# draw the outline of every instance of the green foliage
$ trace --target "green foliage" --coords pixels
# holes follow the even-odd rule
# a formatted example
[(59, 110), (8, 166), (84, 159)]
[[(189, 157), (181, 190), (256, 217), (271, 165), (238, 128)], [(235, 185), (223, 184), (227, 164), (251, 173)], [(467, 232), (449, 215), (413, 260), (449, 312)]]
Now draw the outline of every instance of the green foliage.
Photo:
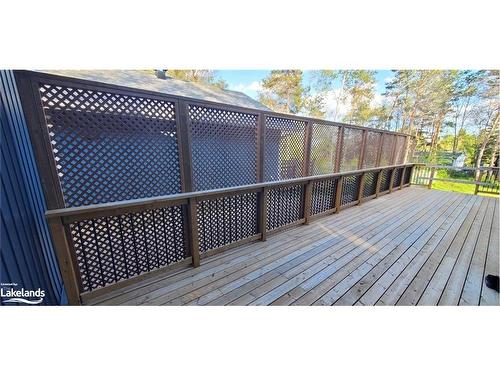
[(272, 109), (279, 112), (298, 114), (305, 105), (305, 95), (307, 90), (303, 87), (302, 80), (303, 74), (301, 70), (272, 70), (268, 77), (265, 78), (262, 82), (263, 91), (259, 95), (259, 101), (263, 104)]

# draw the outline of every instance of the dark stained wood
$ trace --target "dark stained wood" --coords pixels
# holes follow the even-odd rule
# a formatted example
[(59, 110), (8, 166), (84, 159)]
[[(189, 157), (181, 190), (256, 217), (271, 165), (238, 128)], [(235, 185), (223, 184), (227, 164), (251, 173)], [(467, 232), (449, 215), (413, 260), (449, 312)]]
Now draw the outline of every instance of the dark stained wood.
[(359, 188), (357, 200), (358, 204), (361, 204), (362, 200), (363, 192), (365, 181), (365, 173), (362, 173), (361, 176), (359, 184)]
[(191, 143), (189, 127), (188, 113), (189, 109), (186, 101), (180, 100), (182, 101), (177, 102), (177, 115), (178, 119), (177, 123), (178, 145), (179, 162), (180, 168), (181, 190), (183, 192), (188, 192), (193, 191), (193, 182), (191, 153)]
[(58, 261), (61, 274), (65, 287), (69, 305), (80, 305), (81, 284), (79, 280), (78, 273), (74, 256), (74, 251), (70, 248), (70, 244), (67, 232), (61, 220), (57, 218), (51, 218), (48, 222)]
[(15, 71), (14, 73), (22, 105), (36, 161), (47, 206), (48, 209), (56, 209), (65, 207), (64, 200), (61, 189), (53, 154), (50, 145), (50, 140), (37, 86), (36, 78), (19, 71)]
[(267, 237), (267, 194), (268, 190), (264, 187), (259, 191), (258, 196), (258, 211), (257, 215), (258, 225), (258, 232), (260, 233), (260, 237), (261, 241), (266, 241)]
[[(337, 215), (324, 217), (309, 224), (274, 236), (267, 241), (247, 244), (206, 259), (197, 270), (188, 268), (155, 276), (106, 294), (84, 299), (87, 304), (115, 305), (119, 304), (134, 305), (305, 305), (309, 304), (362, 305), (406, 305), (448, 303), (477, 305), (481, 303), (498, 304), (499, 300), (483, 293), (485, 287), (482, 277), (486, 271), (486, 264), (494, 265), (495, 257), (488, 261), (489, 254), (498, 254), (498, 243), (488, 241), (489, 236), (498, 230), (498, 204), (496, 199), (413, 187), (348, 209)], [(446, 283), (450, 276), (456, 281)]]
[(343, 177), (342, 175), (337, 181), (335, 199), (335, 207), (336, 213), (339, 213), (341, 208), (341, 197), (342, 193)]
[(304, 195), (303, 212), (303, 216), (305, 220), (305, 223), (308, 224), (310, 219), (311, 214), (312, 196), (312, 192), (313, 184), (311, 183), (307, 183), (304, 188)]
[(264, 182), (265, 148), (265, 114), (259, 114), (256, 138), (257, 149), (256, 156), (256, 172), (257, 182)]
[(198, 234), (197, 209), (196, 198), (190, 198), (188, 205), (188, 219), (187, 221), (188, 225), (187, 229), (188, 237), (188, 246), (192, 259), (192, 263), (194, 267), (199, 267), (200, 263), (199, 239)]

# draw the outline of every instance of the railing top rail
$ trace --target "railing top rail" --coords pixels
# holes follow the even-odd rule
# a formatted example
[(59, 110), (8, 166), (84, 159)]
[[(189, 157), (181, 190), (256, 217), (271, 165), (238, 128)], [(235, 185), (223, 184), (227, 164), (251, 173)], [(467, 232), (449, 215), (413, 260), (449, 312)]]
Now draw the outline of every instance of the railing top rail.
[(415, 137), (408, 134), (387, 130), (360, 126), (332, 121), (316, 118), (297, 115), (244, 107), (194, 98), (183, 96), (168, 94), (156, 91), (137, 88), (77, 78), (36, 71), (24, 70), (21, 73), (36, 77), (41, 80), (49, 81), (58, 84), (66, 84), (71, 83), (82, 86), (89, 89), (101, 88), (124, 94), (124, 89), (128, 95), (135, 93), (148, 96), (153, 98), (175, 100), (183, 100), (193, 104), (208, 105), (226, 109), (255, 114), (255, 115), (262, 114), (273, 117), (282, 117), (291, 118), (296, 120), (307, 121), (322, 124), (346, 127), (355, 129), (364, 130), (409, 137)]
[(430, 168), (442, 169), (463, 170), (475, 171), (478, 170), (482, 171), (499, 170), (500, 168), (500, 167), (491, 167), (487, 166), (475, 167), (459, 167), (453, 166), (437, 165), (421, 163), (416, 163), (413, 165), (418, 166), (422, 166)]
[(69, 221), (76, 221), (80, 218), (100, 217), (112, 214), (122, 213), (153, 208), (158, 206), (186, 204), (189, 199), (212, 198), (233, 195), (237, 193), (246, 193), (255, 192), (265, 188), (272, 188), (304, 184), (308, 182), (343, 177), (365, 173), (403, 167), (414, 166), (415, 164), (411, 163), (379, 167), (328, 174), (304, 177), (292, 179), (267, 182), (209, 190), (181, 193), (169, 195), (113, 202), (91, 205), (51, 210), (46, 211), (45, 216), (48, 218), (65, 218)]

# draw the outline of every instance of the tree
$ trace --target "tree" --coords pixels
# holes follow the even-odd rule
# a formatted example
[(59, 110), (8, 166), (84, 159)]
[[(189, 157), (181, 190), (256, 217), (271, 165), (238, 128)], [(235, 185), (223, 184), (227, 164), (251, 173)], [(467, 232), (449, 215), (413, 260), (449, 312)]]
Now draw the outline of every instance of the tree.
[(217, 79), (213, 70), (167, 70), (166, 74), (170, 77), (186, 81), (194, 82), (222, 89), (227, 89), (227, 83), (222, 79)]
[(262, 82), (263, 91), (259, 93), (259, 101), (263, 104), (272, 109), (279, 112), (297, 114), (304, 108), (305, 102), (305, 95), (307, 90), (304, 88), (302, 80), (303, 74), (302, 70), (272, 70), (268, 76)]
[(470, 108), (471, 102), (478, 91), (478, 84), (484, 72), (478, 71), (465, 70), (458, 72), (454, 85), (454, 97), (453, 101), (454, 111), (453, 132), (454, 130), (453, 153), (456, 153), (459, 140), (458, 136), (464, 127), (466, 120), (470, 114)]
[(351, 71), (347, 74), (345, 84), (345, 89), (350, 98), (350, 109), (344, 119), (350, 123), (362, 126), (366, 125), (372, 116), (371, 102), (374, 96), (375, 72), (366, 70), (354, 70), (356, 71)]

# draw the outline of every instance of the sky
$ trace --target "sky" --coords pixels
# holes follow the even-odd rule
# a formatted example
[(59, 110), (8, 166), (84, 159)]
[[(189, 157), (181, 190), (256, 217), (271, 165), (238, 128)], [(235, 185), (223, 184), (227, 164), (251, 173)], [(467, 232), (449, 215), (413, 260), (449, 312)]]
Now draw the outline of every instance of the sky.
[[(258, 99), (258, 91), (260, 88), (260, 83), (270, 72), (270, 70), (216, 70), (216, 76), (225, 80), (228, 84), (228, 89), (242, 92), (248, 95), (254, 99)], [(377, 81), (376, 86), (376, 91), (379, 96), (384, 92), (385, 82), (394, 76), (393, 72), (389, 70), (378, 70), (376, 76)], [(307, 84), (311, 74), (311, 71), (304, 71), (304, 80)]]

